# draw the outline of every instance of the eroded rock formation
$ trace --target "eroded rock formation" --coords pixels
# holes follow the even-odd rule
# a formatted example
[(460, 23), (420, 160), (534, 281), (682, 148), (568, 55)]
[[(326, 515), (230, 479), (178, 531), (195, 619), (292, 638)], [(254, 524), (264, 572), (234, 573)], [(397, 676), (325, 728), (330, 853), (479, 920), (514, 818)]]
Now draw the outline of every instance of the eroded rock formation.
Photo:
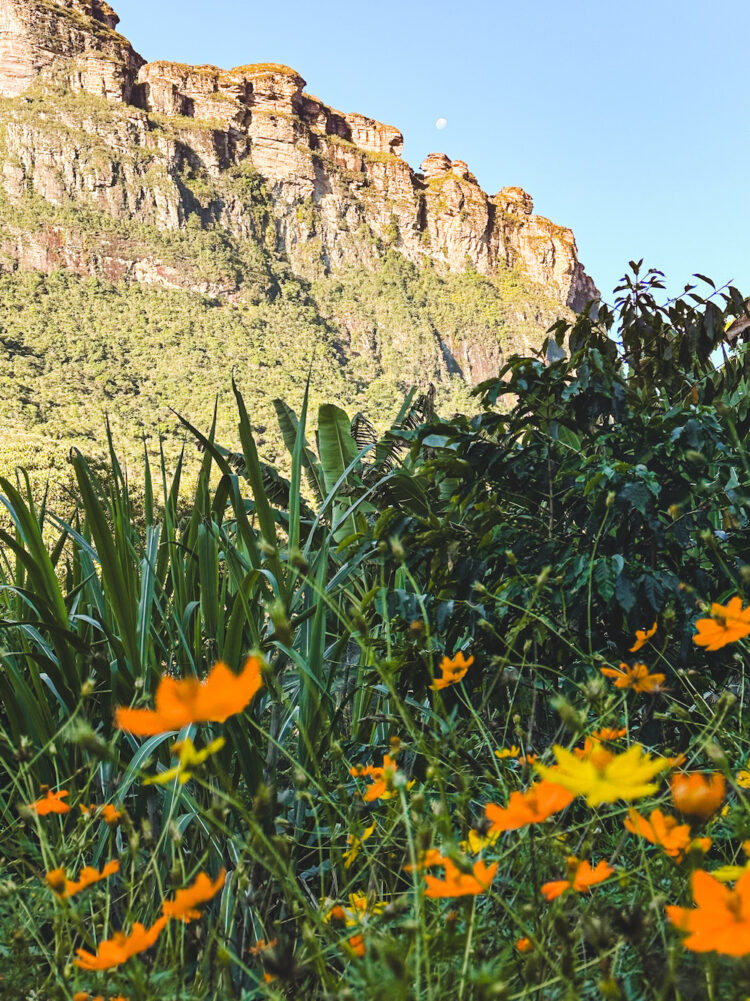
[[(232, 239), (258, 238), (259, 219), (240, 182), (249, 166), (264, 180), (273, 202), (269, 220), (276, 246), (297, 273), (309, 277), (349, 264), (372, 262), (389, 245), (415, 263), (426, 258), (454, 272), (470, 267), (490, 276), (501, 265), (517, 266), (561, 304), (577, 309), (598, 293), (579, 262), (573, 232), (533, 213), (532, 198), (519, 188), (504, 188), (492, 197), (482, 191), (466, 162), (431, 153), (417, 173), (401, 157), (403, 138), (399, 130), (359, 114), (337, 111), (304, 91), (305, 81), (296, 71), (279, 64), (251, 64), (228, 70), (160, 61), (147, 64), (115, 29), (119, 18), (103, 0), (0, 0), (0, 97), (33, 96), (33, 107), (0, 101), (0, 135), (4, 148), (2, 182), (9, 197), (19, 201), (30, 191), (52, 205), (86, 205), (117, 219), (135, 220), (164, 231), (180, 230), (196, 219), (202, 228), (221, 226)], [(128, 274), (139, 280), (176, 282), (173, 267), (112, 234), (96, 239), (70, 238), (59, 227), (39, 232), (10, 231), (0, 250), (22, 262)], [(107, 99), (112, 111), (60, 100), (61, 89)]]

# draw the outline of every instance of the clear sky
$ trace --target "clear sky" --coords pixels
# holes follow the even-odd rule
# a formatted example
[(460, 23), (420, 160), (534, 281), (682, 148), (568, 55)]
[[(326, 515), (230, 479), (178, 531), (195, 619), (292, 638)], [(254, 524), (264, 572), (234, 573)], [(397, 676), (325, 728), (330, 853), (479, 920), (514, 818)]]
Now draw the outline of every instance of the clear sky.
[[(404, 156), (416, 169), (426, 154), (438, 150), (465, 161), (491, 195), (505, 185), (521, 185), (534, 197), (535, 211), (575, 230), (581, 260), (607, 298), (631, 258), (666, 271), (670, 289), (678, 292), (694, 271), (711, 275), (717, 283), (731, 280), (750, 295), (750, 0), (654, 0), (646, 4), (608, 0), (433, 0), (428, 4), (397, 0), (297, 0), (250, 2), (231, 0), (111, 0), (122, 19), (119, 28), (145, 58), (230, 66), (271, 60), (291, 65), (307, 80), (307, 90), (338, 109), (360, 112), (398, 127), (405, 136)], [(434, 126), (440, 117), (448, 120), (443, 131)]]

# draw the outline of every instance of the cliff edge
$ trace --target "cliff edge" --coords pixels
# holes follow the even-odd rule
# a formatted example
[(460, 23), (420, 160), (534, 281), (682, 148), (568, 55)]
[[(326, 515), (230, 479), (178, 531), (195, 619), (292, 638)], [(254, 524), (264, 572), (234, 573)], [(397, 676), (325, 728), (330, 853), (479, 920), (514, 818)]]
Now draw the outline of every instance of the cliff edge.
[[(305, 81), (295, 70), (280, 64), (251, 64), (227, 70), (159, 61), (147, 64), (116, 30), (118, 16), (104, 0), (0, 0), (0, 98), (0, 143), (3, 152), (2, 187), (15, 207), (31, 196), (57, 209), (90, 210), (85, 234), (69, 214), (42, 212), (44, 224), (33, 231), (11, 218), (0, 248), (3, 258), (43, 271), (63, 267), (116, 280), (125, 277), (154, 284), (187, 287), (222, 295), (242, 295), (241, 281), (204, 282), (179, 271), (166, 259), (105, 222), (91, 223), (91, 212), (168, 232), (193, 227), (222, 230), (231, 242), (255, 239), (270, 226), (275, 253), (285, 256), (296, 275), (312, 278), (351, 265), (370, 265), (390, 247), (415, 264), (429, 259), (439, 268), (493, 275), (499, 267), (518, 268), (563, 306), (577, 310), (599, 293), (578, 259), (573, 231), (534, 214), (531, 198), (520, 188), (508, 187), (491, 196), (483, 192), (465, 162), (432, 153), (416, 172), (401, 157), (403, 138), (398, 129), (359, 114), (338, 111), (305, 91)], [(259, 219), (256, 178), (268, 197), (267, 213)]]

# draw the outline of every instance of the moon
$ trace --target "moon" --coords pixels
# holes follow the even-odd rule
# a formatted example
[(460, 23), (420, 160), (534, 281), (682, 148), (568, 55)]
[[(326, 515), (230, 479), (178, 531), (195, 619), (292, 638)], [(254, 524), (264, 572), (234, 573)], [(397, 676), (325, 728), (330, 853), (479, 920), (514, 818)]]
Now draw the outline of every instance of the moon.
[(446, 118), (441, 117), (436, 120), (435, 126), (438, 130), (442, 130), (446, 127), (448, 123)]

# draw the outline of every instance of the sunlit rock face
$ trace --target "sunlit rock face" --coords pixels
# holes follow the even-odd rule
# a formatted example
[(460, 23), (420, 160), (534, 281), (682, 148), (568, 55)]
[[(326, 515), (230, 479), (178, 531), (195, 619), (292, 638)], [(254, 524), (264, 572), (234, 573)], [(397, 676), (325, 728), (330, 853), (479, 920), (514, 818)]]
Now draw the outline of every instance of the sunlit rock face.
[[(490, 276), (502, 265), (519, 268), (562, 305), (578, 309), (598, 293), (579, 261), (572, 231), (534, 214), (531, 197), (520, 188), (506, 187), (492, 197), (482, 190), (466, 162), (431, 153), (416, 172), (402, 159), (403, 137), (399, 130), (364, 115), (336, 110), (305, 91), (305, 80), (292, 68), (277, 63), (252, 63), (227, 70), (165, 61), (146, 63), (116, 30), (118, 16), (104, 0), (0, 0), (0, 97), (22, 99), (0, 109), (4, 157), (0, 179), (8, 196), (19, 199), (30, 191), (54, 205), (80, 204), (94, 207), (117, 219), (136, 220), (164, 231), (177, 231), (197, 222), (203, 227), (221, 227), (233, 239), (257, 238), (259, 222), (243, 181), (252, 169), (269, 192), (276, 249), (299, 275), (313, 277), (353, 264), (370, 264), (389, 247), (415, 263), (429, 258), (437, 267), (456, 272), (469, 268)], [(83, 273), (125, 274), (138, 280), (173, 285), (192, 281), (113, 233), (102, 239), (72, 239), (59, 226), (53, 231), (9, 233), (0, 250), (28, 266), (47, 268), (66, 266)], [(107, 100), (109, 112), (86, 100), (70, 101), (75, 94)], [(224, 295), (238, 290), (211, 289)]]
[(135, 77), (144, 60), (133, 50), (129, 42), (115, 31), (119, 18), (109, 5), (101, 0), (0, 0), (0, 97), (16, 97), (40, 77), (66, 84), (73, 90), (84, 90), (117, 102), (130, 101)]

